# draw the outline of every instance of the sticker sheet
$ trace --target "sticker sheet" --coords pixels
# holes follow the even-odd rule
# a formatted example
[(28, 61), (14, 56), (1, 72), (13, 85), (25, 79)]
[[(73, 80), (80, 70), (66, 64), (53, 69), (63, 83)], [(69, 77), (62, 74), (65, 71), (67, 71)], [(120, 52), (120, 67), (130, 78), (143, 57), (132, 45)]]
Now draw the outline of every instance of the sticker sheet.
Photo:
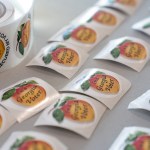
[(150, 36), (150, 17), (148, 18), (147, 18), (133, 25), (132, 28), (136, 30), (140, 31)]
[(99, 29), (99, 31), (101, 34), (104, 30), (105, 32), (104, 34), (110, 35), (117, 27), (121, 25), (121, 24), (125, 19), (125, 15), (124, 15), (121, 13), (117, 11), (113, 10), (109, 8), (107, 8), (101, 7), (101, 8), (97, 6), (95, 6), (91, 7), (91, 8), (87, 10), (82, 14), (71, 22), (73, 24), (77, 22), (81, 23), (82, 24), (89, 24), (94, 27)]
[(49, 42), (56, 41), (65, 41), (67, 43), (73, 44), (73, 45), (81, 47), (85, 52), (89, 52), (90, 50), (107, 36), (107, 31), (101, 30), (101, 33), (98, 27), (94, 27), (91, 25), (87, 23), (83, 24), (77, 23), (74, 24), (70, 24), (67, 26), (61, 29), (61, 30), (48, 40)]
[(27, 66), (42, 66), (48, 68), (50, 68), (54, 70), (67, 77), (67, 78), (71, 78), (80, 68), (85, 62), (87, 60), (88, 56), (88, 55), (84, 50), (77, 46), (72, 45), (72, 44), (61, 42), (53, 42), (46, 46), (47, 47), (42, 48), (38, 55), (31, 60)]
[(119, 10), (129, 15), (131, 15), (137, 10), (140, 5), (142, 1), (143, 0), (99, 0), (99, 1), (96, 5), (100, 6), (111, 7), (111, 8)]
[(26, 132), (15, 132), (11, 134), (11, 135), (6, 142), (5, 142), (1, 148), (1, 150), (67, 150), (68, 148), (62, 143), (57, 139), (54, 137), (42, 133), (29, 131), (24, 131)]
[(16, 119), (10, 114), (12, 113), (10, 113), (5, 109), (1, 106), (0, 107), (0, 135), (1, 135), (13, 125), (16, 121)]
[(118, 137), (109, 150), (148, 150), (150, 149), (149, 145), (150, 147), (150, 130), (149, 128), (137, 127), (127, 127), (123, 129), (123, 130)]
[(67, 129), (77, 133), (81, 135), (86, 138), (90, 138), (90, 137), (94, 131), (99, 121), (103, 115), (106, 109), (106, 106), (105, 106), (94, 99), (91, 98), (83, 95), (78, 94), (64, 93), (66, 94), (61, 94), (60, 99), (56, 100), (58, 101), (56, 102), (45, 110), (41, 115), (37, 121), (36, 120), (35, 126), (54, 126)]
[(60, 91), (67, 91), (71, 92), (70, 91), (78, 93), (81, 93), (94, 98), (106, 105), (109, 109), (112, 109), (119, 101), (122, 97), (129, 89), (131, 85), (131, 84), (128, 80), (121, 76), (113, 72), (107, 70), (95, 68), (91, 69), (86, 69), (74, 79)]
[(128, 109), (142, 109), (150, 111), (150, 90), (149, 90), (142, 95), (133, 101), (129, 104)]
[(95, 59), (102, 59), (111, 60), (117, 62), (118, 62), (127, 66), (139, 72), (141, 71), (149, 60), (150, 56), (149, 55), (150, 45), (146, 42), (140, 39), (132, 37), (125, 37), (110, 41), (107, 46), (102, 49), (94, 58)]
[(18, 82), (0, 91), (0, 104), (6, 108), (17, 120), (19, 122), (21, 122), (31, 117), (35, 114), (39, 112), (54, 102), (55, 99), (59, 97), (59, 93), (51, 86), (46, 82), (38, 78), (32, 77)]

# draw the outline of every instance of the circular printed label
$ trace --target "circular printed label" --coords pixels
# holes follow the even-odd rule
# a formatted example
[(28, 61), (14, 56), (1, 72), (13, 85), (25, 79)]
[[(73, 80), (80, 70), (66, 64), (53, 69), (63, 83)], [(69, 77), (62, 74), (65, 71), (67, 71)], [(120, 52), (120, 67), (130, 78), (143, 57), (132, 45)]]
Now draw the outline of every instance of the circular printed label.
[(47, 64), (48, 64), (53, 60), (55, 63), (64, 65), (65, 66), (71, 67), (73, 66), (77, 66), (79, 62), (79, 57), (78, 53), (74, 50), (66, 47), (62, 45), (58, 45), (52, 49), (51, 48), (51, 52), (49, 52), (42, 57), (44, 63)]
[(3, 120), (1, 114), (0, 117), (0, 128), (2, 128)]
[[(21, 139), (17, 139), (13, 145), (11, 146), (17, 148), (19, 150), (53, 150), (52, 146), (46, 142), (41, 140), (37, 140), (33, 137), (29, 136), (26, 136)], [(20, 144), (18, 144), (16, 143), (20, 142)]]
[(96, 90), (105, 94), (116, 94), (118, 93), (120, 89), (120, 85), (118, 81), (118, 80), (113, 77), (109, 75), (107, 75), (101, 72), (97, 72), (91, 76), (89, 80), (86, 81), (81, 84), (81, 89), (85, 91), (89, 89), (90, 87)]
[[(150, 146), (150, 135), (147, 134), (147, 133), (140, 131), (139, 131), (135, 132), (136, 133), (130, 135), (126, 141), (126, 144), (128, 145), (125, 145), (124, 150), (130, 149), (139, 150), (149, 150)], [(135, 138), (132, 138), (133, 137)]]
[(16, 37), (15, 42), (16, 43), (15, 52), (18, 57), (21, 58), (25, 56), (29, 49), (31, 37), (31, 19), (27, 16), (21, 23), (18, 28)]
[(117, 18), (112, 14), (108, 12), (104, 11), (98, 11), (93, 17), (92, 19), (99, 23), (110, 26), (113, 26), (117, 24)]
[(62, 122), (64, 119), (65, 118), (66, 118), (73, 121), (80, 122), (92, 122), (95, 118), (95, 113), (93, 107), (87, 102), (83, 100), (79, 100), (72, 97), (65, 97), (60, 105), (59, 104), (53, 112), (53, 116), (58, 122)]
[(136, 0), (116, 0), (117, 2), (123, 4), (124, 5), (135, 6), (136, 4)]
[(9, 98), (13, 98), (12, 99), (14, 102), (23, 106), (34, 106), (45, 100), (46, 96), (46, 92), (44, 88), (39, 85), (34, 81), (30, 81), (26, 82), (25, 80), (25, 82), (15, 86), (9, 90), (4, 93), (2, 97), (2, 101), (5, 101), (9, 99)]
[(67, 29), (67, 32), (66, 30), (63, 36), (64, 40), (69, 40), (67, 39), (71, 38), (79, 42), (87, 44), (92, 44), (96, 42), (97, 38), (97, 33), (92, 29), (88, 27), (84, 26), (79, 26), (75, 28), (73, 28), (73, 27), (69, 29)]
[(9, 40), (5, 34), (1, 32), (0, 33), (0, 68), (5, 64), (8, 58), (9, 53), (10, 49), (10, 44)]
[(118, 58), (120, 55), (127, 58), (134, 60), (142, 60), (146, 59), (147, 55), (147, 52), (145, 47), (141, 44), (136, 42), (132, 42), (132, 41), (127, 40), (123, 42), (117, 47), (111, 51), (111, 55), (115, 58)]

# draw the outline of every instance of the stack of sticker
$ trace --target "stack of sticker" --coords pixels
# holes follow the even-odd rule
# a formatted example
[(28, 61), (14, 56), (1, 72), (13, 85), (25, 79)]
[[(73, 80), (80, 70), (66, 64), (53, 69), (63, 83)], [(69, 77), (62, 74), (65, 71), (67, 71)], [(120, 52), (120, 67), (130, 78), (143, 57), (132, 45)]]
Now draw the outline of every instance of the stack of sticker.
[(127, 66), (139, 72), (141, 71), (149, 60), (150, 58), (149, 49), (150, 51), (150, 45), (146, 42), (141, 39), (136, 38), (132, 37), (123, 37), (118, 39), (110, 41), (105, 48), (104, 48), (93, 58), (96, 59), (104, 59), (113, 61), (118, 62)]
[(33, 0), (21, 0), (23, 1), (17, 0), (0, 0), (0, 72), (4, 71), (17, 65), (23, 60), (29, 51), (30, 48), (32, 43), (32, 12)]
[(87, 53), (92, 50), (94, 46), (98, 44), (101, 41), (108, 36), (125, 20), (125, 15), (119, 11), (129, 14), (131, 14), (137, 9), (141, 2), (141, 0), (129, 0), (131, 1), (123, 0), (110, 0), (102, 0), (93, 6), (67, 25), (67, 26), (61, 29), (61, 30), (48, 40), (50, 44), (43, 48), (40, 52), (27, 66), (41, 66), (52, 69), (60, 73), (68, 78), (70, 78), (77, 72), (87, 59), (88, 55)]
[(81, 135), (86, 138), (90, 138), (95, 129), (107, 108), (112, 109), (126, 92), (130, 89), (131, 83), (127, 80), (121, 76), (115, 73), (111, 72), (107, 70), (99, 69), (86, 69), (78, 76), (61, 90), (62, 93), (57, 101), (43, 112), (37, 121), (36, 120), (35, 126), (55, 126), (67, 129), (75, 132)]
[(37, 121), (36, 120), (35, 126), (45, 126), (45, 125), (61, 127), (75, 132), (87, 138), (91, 136), (104, 113), (107, 107), (111, 110), (126, 92), (130, 89), (131, 83), (127, 80), (121, 76), (115, 73), (111, 72), (107, 70), (99, 69), (86, 69), (78, 76), (61, 90), (64, 93), (59, 94), (54, 88), (44, 81), (38, 78), (34, 77), (22, 80), (0, 91), (0, 104), (7, 109), (9, 113), (1, 107), (0, 117), (0, 121), (3, 132), (4, 131), (9, 127), (16, 121), (21, 122), (31, 117), (42, 110), (48, 107), (41, 115)]

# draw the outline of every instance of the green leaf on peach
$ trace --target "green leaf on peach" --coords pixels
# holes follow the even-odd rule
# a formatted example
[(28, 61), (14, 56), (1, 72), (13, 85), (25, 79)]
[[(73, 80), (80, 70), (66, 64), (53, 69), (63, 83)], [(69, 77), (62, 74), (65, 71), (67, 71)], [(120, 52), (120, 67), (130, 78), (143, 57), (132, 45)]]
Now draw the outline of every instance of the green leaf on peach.
[(16, 91), (16, 89), (14, 88), (12, 89), (11, 89), (4, 93), (2, 97), (2, 101), (4, 101), (8, 99), (13, 96)]

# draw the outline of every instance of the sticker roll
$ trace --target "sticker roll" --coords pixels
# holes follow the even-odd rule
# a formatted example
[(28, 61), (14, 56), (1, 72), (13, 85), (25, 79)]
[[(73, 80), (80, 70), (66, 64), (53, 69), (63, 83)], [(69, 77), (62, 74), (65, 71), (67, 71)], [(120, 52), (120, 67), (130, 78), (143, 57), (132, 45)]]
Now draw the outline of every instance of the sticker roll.
[(34, 0), (21, 0), (23, 1), (15, 0), (0, 0), (0, 72), (7, 70), (10, 68), (14, 67), (20, 63), (27, 55), (31, 47), (32, 43), (32, 24), (33, 8), (33, 4)]

